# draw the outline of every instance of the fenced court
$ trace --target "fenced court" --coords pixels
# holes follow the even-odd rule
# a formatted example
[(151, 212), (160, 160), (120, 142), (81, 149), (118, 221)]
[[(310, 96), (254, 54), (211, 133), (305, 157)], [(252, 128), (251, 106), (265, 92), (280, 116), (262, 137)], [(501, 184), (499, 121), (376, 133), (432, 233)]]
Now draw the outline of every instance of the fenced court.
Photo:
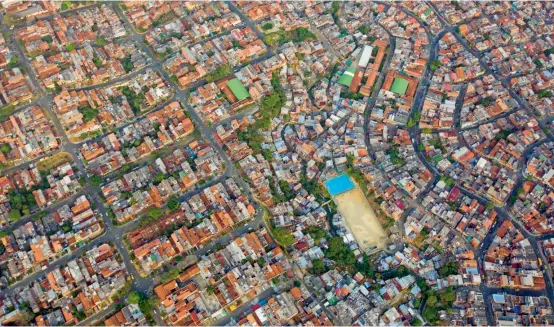
[(325, 185), (337, 205), (338, 210), (341, 214), (346, 225), (360, 246), (361, 249), (370, 252), (377, 249), (381, 249), (385, 247), (388, 239), (376, 215), (359, 186), (352, 181), (348, 175), (344, 174), (326, 181)]
[(343, 174), (333, 178), (326, 181), (325, 185), (329, 192), (331, 196), (336, 196), (343, 193), (354, 189), (355, 185), (347, 174)]

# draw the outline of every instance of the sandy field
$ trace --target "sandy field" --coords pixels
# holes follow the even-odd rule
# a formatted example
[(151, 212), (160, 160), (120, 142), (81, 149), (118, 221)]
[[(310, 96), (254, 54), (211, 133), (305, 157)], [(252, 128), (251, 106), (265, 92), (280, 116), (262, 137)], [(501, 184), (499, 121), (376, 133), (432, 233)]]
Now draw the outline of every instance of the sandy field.
[(385, 247), (387, 242), (387, 237), (374, 212), (370, 206), (361, 189), (356, 184), (356, 188), (348, 192), (338, 195), (334, 199), (340, 213), (341, 213), (346, 224), (363, 250), (365, 250), (374, 245), (381, 249)]

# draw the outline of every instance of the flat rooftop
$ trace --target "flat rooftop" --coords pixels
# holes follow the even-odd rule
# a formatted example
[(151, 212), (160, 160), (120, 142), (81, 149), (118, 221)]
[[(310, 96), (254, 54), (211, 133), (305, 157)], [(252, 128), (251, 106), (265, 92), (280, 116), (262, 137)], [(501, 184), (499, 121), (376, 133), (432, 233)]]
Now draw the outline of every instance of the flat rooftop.
[(240, 101), (241, 101), (249, 97), (250, 97), (250, 95), (248, 91), (238, 78), (233, 78), (227, 82), (227, 85), (231, 90), (239, 102)]

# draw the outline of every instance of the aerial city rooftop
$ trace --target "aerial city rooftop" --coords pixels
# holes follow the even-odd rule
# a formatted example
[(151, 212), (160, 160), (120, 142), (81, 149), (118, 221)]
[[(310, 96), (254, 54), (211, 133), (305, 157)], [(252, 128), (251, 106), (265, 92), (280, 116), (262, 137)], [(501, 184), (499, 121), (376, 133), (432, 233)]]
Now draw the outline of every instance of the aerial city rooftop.
[(230, 1), (180, 1), (138, 0), (104, 1), (0, 0), (0, 325), (211, 326), (305, 325), (310, 326), (554, 325), (554, 3), (534, 1)]

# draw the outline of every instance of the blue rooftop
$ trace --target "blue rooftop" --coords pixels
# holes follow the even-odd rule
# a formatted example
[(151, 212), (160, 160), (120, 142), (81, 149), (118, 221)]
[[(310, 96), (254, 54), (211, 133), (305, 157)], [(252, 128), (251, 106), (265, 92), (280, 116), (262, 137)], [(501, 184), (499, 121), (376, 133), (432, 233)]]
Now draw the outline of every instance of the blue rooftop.
[(348, 175), (344, 174), (341, 175), (336, 177), (328, 180), (324, 183), (329, 192), (331, 196), (335, 196), (340, 194), (351, 190), (354, 189), (355, 185), (349, 177)]

